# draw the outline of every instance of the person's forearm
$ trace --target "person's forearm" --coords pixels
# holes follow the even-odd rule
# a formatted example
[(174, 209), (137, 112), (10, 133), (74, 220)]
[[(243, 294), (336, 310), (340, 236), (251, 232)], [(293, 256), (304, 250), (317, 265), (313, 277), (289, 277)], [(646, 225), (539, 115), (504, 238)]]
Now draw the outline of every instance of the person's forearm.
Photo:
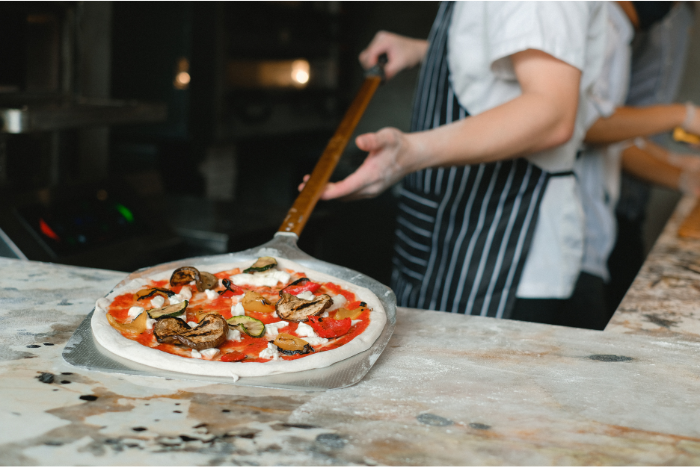
[(626, 149), (622, 154), (622, 168), (627, 172), (645, 181), (673, 189), (678, 189), (680, 177), (683, 172), (681, 168), (672, 165), (633, 145)]
[(616, 109), (614, 114), (607, 118), (599, 118), (588, 131), (585, 138), (586, 143), (597, 145), (610, 144), (641, 136), (647, 136), (671, 130), (677, 126), (682, 125), (686, 117), (686, 106), (682, 104), (672, 104), (646, 107), (621, 107)]
[(548, 149), (562, 144), (569, 140), (573, 131), (572, 116), (561, 115), (562, 109), (549, 99), (536, 95), (522, 95), (502, 105), (478, 115), (428, 131), (408, 134), (407, 139), (408, 146), (405, 157), (402, 162), (407, 173), (429, 167), (484, 163), (524, 156)]

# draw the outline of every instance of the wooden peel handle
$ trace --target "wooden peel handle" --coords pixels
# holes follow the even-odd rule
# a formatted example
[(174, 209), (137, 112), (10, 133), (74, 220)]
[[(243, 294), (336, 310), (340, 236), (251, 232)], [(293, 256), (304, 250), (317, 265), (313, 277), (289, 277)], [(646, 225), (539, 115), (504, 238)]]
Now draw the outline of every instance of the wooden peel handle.
[(284, 232), (293, 233), (299, 236), (324, 190), (346, 146), (374, 93), (382, 81), (382, 76), (367, 76), (362, 86), (333, 136), (330, 140), (304, 188), (298, 196), (277, 232)]

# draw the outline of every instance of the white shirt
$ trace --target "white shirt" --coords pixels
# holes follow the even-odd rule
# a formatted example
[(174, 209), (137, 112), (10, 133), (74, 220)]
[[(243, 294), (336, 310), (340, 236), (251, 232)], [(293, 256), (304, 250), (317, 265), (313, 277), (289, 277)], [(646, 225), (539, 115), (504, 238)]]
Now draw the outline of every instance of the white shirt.
[[(621, 163), (621, 153), (627, 142), (603, 147), (585, 147), (576, 162), (574, 169), (579, 181), (586, 225), (584, 253), (581, 270), (609, 281), (607, 260), (615, 242), (616, 231), (615, 207), (619, 198)], [(592, 88), (588, 102), (587, 128), (599, 118), (611, 116), (617, 107), (624, 105), (629, 87), (631, 54), (631, 42), (634, 37), (634, 28), (621, 8), (615, 2), (610, 2), (605, 5), (608, 11), (607, 36), (604, 67), (600, 76)]]
[[(474, 116), (516, 98), (522, 91), (514, 73), (510, 55), (529, 49), (541, 50), (583, 71), (580, 86), (581, 94), (574, 134), (570, 141), (561, 146), (531, 155), (526, 158), (541, 168), (550, 172), (568, 171), (573, 168), (576, 152), (585, 134), (587, 93), (601, 71), (605, 46), (605, 10), (600, 2), (458, 2), (455, 6), (448, 39), (448, 61), (454, 90), (460, 103)], [(567, 298), (571, 293), (579, 273), (583, 248), (584, 219), (576, 182), (573, 177), (551, 178), (544, 195), (533, 240), (516, 295), (522, 298)]]

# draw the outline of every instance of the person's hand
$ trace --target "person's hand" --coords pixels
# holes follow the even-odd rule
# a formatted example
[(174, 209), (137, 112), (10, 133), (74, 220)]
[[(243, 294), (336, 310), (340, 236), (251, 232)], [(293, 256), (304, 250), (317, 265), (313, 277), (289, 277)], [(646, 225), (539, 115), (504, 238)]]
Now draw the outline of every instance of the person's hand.
[(686, 105), (686, 112), (685, 119), (681, 126), (686, 131), (695, 135), (700, 135), (700, 109), (691, 103), (689, 101)]
[[(385, 128), (375, 133), (369, 133), (358, 136), (355, 141), (359, 149), (370, 152), (362, 165), (353, 173), (343, 180), (335, 183), (329, 183), (321, 197), (325, 200), (340, 198), (348, 200), (354, 199), (375, 197), (397, 182), (408, 172), (403, 161), (409, 145), (405, 134), (394, 128)], [(299, 187), (300, 192), (310, 177), (306, 175), (303, 182)]]
[(686, 171), (696, 172), (700, 171), (700, 155), (691, 154), (687, 154), (669, 153), (668, 158), (668, 162)]
[(678, 188), (682, 193), (690, 195), (697, 197), (700, 197), (700, 171), (687, 171), (682, 172), (678, 180)]
[(428, 45), (427, 41), (402, 36), (384, 31), (379, 31), (374, 37), (366, 49), (361, 52), (359, 56), (360, 63), (366, 70), (375, 65), (379, 56), (386, 52), (388, 61), (384, 68), (386, 78), (390, 79), (404, 69), (413, 67), (420, 63), (426, 53)]

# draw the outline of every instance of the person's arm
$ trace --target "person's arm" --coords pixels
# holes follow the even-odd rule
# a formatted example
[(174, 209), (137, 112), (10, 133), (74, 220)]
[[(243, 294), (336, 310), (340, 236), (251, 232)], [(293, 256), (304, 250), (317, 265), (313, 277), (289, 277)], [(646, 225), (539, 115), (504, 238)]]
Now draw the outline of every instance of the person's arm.
[(391, 79), (402, 70), (416, 66), (421, 62), (427, 52), (428, 44), (427, 40), (415, 39), (383, 31), (378, 31), (366, 49), (361, 52), (359, 56), (359, 61), (364, 68), (368, 69), (375, 65), (379, 56), (385, 52), (387, 55), (387, 63), (384, 68), (384, 72), (387, 79)]
[(631, 145), (622, 152), (622, 169), (634, 176), (650, 183), (681, 191), (685, 193), (700, 196), (700, 172), (679, 167), (669, 162), (669, 152), (663, 148), (645, 140), (642, 146), (635, 144)]
[(638, 137), (648, 136), (672, 130), (674, 127), (682, 126), (691, 133), (700, 134), (700, 112), (696, 111), (694, 107), (690, 111), (685, 104), (671, 104), (669, 105), (659, 105), (647, 107), (621, 107), (616, 109), (614, 114), (606, 118), (599, 118), (588, 131), (585, 138), (586, 143), (594, 145), (606, 145)]
[(374, 197), (409, 173), (429, 167), (475, 164), (525, 156), (563, 144), (571, 138), (574, 129), (579, 92), (580, 70), (543, 52), (531, 49), (511, 55), (513, 67), (523, 93), (514, 99), (480, 114), (428, 131), (406, 134), (396, 129), (390, 128), (358, 136), (355, 141), (359, 149), (370, 152), (363, 164), (352, 174), (342, 181), (328, 184), (322, 199)]

